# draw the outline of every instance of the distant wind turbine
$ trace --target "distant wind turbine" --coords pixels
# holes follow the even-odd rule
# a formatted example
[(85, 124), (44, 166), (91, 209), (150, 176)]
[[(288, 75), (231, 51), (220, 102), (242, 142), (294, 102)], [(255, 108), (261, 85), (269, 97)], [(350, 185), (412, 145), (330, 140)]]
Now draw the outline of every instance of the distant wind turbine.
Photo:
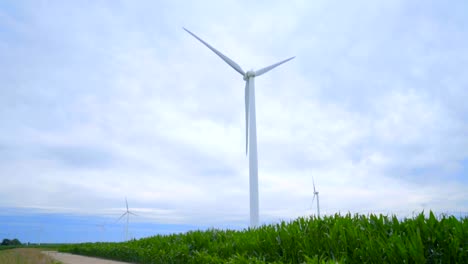
[(127, 199), (126, 197), (125, 199), (126, 205), (126, 209), (125, 213), (124, 213), (120, 216), (116, 222), (120, 221), (124, 216), (127, 216), (126, 226), (125, 233), (125, 241), (129, 240), (128, 239), (128, 230), (129, 220), (129, 216), (130, 214), (136, 216), (137, 216), (136, 214), (130, 211), (129, 210)]
[(96, 224), (96, 228), (97, 226), (100, 230), (101, 235), (103, 240), (105, 239), (106, 225), (105, 223), (100, 223), (102, 224)]
[(100, 223), (102, 224), (96, 224), (96, 227), (100, 227), (99, 228), (101, 231), (102, 232), (106, 231), (106, 224), (104, 223)]
[(41, 237), (44, 230), (43, 225), (41, 224), (38, 229), (38, 245), (41, 245)]
[(105, 225), (105, 223), (101, 223), (103, 224), (96, 224), (97, 228), (98, 226), (101, 231), (105, 231), (106, 230)]
[(313, 203), (316, 196), (317, 198), (317, 216), (320, 217), (320, 213), (319, 200), (319, 193), (320, 192), (316, 191), (314, 179), (313, 180), (313, 196), (312, 205), (313, 207)]
[(185, 28), (182, 28), (187, 32), (198, 40), (211, 50), (236, 71), (242, 75), (246, 83), (245, 88), (245, 110), (246, 132), (246, 154), (249, 153), (249, 175), (250, 197), (250, 227), (258, 227), (259, 219), (258, 176), (257, 153), (256, 117), (255, 106), (255, 89), (254, 78), (263, 74), (288, 61), (296, 57), (292, 57), (256, 71), (252, 70), (245, 72), (238, 64), (214, 48), (190, 31)]

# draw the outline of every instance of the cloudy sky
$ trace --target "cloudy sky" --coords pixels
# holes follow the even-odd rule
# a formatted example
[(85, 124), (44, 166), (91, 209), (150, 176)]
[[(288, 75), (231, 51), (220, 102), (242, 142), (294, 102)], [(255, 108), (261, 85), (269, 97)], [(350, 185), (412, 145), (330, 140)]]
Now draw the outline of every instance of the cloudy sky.
[(468, 28), (467, 1), (330, 1), (324, 0), (258, 1), (6, 1), (0, 4), (0, 237), (15, 236), (24, 241), (68, 242), (122, 239), (122, 222), (114, 222), (124, 211), (126, 196), (131, 209), (140, 216), (130, 219), (132, 235), (138, 237), (209, 227), (244, 228), (249, 224), (248, 159), (245, 154), (244, 83), (241, 76), (181, 28), (186, 27), (240, 64), (245, 70), (261, 68), (291, 56), (295, 59), (256, 79), (256, 91), (260, 212), (261, 223), (267, 223), (313, 214), (316, 208), (311, 205), (313, 177), (320, 194), (320, 205), (322, 214), (347, 213), (385, 213), (406, 216), (425, 210), (462, 214), (468, 211)]

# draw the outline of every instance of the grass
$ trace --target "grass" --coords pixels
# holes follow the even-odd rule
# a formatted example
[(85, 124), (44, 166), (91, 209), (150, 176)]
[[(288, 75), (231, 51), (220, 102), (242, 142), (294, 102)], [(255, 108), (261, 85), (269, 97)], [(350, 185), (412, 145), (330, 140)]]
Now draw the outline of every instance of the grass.
[(468, 258), (468, 218), (458, 219), (452, 216), (443, 216), (437, 219), (431, 211), (427, 219), (422, 213), (413, 218), (401, 220), (394, 216), (390, 217), (381, 215), (337, 215), (320, 218), (300, 218), (291, 222), (285, 222), (242, 231), (224, 230), (191, 231), (184, 234), (157, 236), (121, 243), (86, 243), (63, 246), (58, 250), (72, 253), (138, 263), (337, 263), (465, 263)]
[(9, 246), (0, 245), (0, 251), (5, 250), (17, 248), (19, 246), (7, 245)]
[(5, 264), (58, 264), (61, 262), (56, 261), (45, 255), (41, 253), (41, 250), (36, 248), (17, 248), (13, 249), (8, 249), (0, 251), (0, 263)]

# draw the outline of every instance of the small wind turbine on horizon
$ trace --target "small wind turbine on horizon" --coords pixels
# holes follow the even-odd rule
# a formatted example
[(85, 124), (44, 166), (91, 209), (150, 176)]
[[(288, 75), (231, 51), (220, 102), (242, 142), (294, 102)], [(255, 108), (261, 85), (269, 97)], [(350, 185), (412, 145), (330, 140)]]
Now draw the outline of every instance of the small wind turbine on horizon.
[(135, 216), (139, 216), (129, 210), (127, 199), (126, 197), (125, 199), (126, 205), (126, 209), (125, 213), (124, 213), (118, 218), (116, 222), (120, 221), (124, 216), (127, 216), (127, 218), (125, 232), (125, 241), (129, 240), (128, 239), (128, 233), (129, 217), (130, 214)]
[(103, 239), (105, 239), (106, 225), (106, 223), (99, 223), (101, 224), (96, 224), (96, 227), (98, 227), (100, 232)]
[(99, 223), (101, 224), (96, 224), (96, 227), (100, 229), (98, 230), (101, 232), (105, 232), (106, 230), (106, 223)]
[(42, 224), (40, 224), (40, 226), (38, 228), (38, 245), (41, 245), (41, 237), (44, 230), (44, 228)]
[(256, 127), (255, 88), (254, 79), (284, 63), (296, 58), (292, 57), (258, 70), (256, 71), (252, 70), (245, 72), (238, 64), (214, 48), (190, 31), (183, 27), (183, 29), (198, 40), (211, 50), (236, 71), (242, 75), (246, 83), (245, 88), (245, 111), (246, 133), (246, 155), (249, 154), (249, 178), (250, 200), (250, 227), (256, 227), (259, 223), (259, 208), (258, 185), (257, 142)]
[(312, 206), (313, 208), (313, 203), (316, 196), (317, 198), (317, 217), (320, 217), (320, 213), (319, 200), (319, 193), (320, 192), (316, 191), (314, 179), (313, 180), (313, 195)]
[(98, 228), (102, 231), (105, 231), (106, 230), (105, 225), (107, 224), (103, 223), (100, 223), (102, 224), (96, 224), (96, 227), (100, 227)]

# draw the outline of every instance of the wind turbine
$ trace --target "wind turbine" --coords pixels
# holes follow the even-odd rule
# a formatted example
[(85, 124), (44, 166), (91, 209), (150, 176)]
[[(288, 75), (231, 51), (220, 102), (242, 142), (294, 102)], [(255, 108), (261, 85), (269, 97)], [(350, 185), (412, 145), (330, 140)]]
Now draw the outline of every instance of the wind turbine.
[(250, 226), (254, 227), (258, 226), (259, 220), (258, 175), (257, 152), (256, 118), (255, 105), (255, 88), (254, 79), (284, 63), (295, 58), (293, 57), (287, 59), (258, 70), (252, 70), (245, 72), (238, 64), (214, 48), (190, 31), (185, 28), (182, 28), (187, 32), (198, 40), (211, 50), (236, 71), (242, 75), (246, 83), (245, 88), (245, 110), (246, 132), (246, 155), (249, 154), (249, 178), (250, 200)]
[(98, 228), (102, 231), (106, 231), (105, 224), (106, 223), (102, 223), (100, 224), (96, 224), (96, 227), (100, 227)]
[(100, 231), (101, 235), (101, 237), (104, 241), (105, 237), (106, 227), (106, 223), (99, 223), (101, 224), (96, 224), (96, 227), (98, 227)]
[(320, 192), (316, 191), (314, 180), (313, 178), (313, 196), (312, 205), (313, 207), (313, 203), (316, 196), (317, 198), (317, 216), (320, 217), (319, 199), (319, 193)]
[(43, 225), (41, 224), (38, 229), (38, 245), (41, 245), (41, 237), (44, 230)]
[(116, 222), (120, 221), (124, 216), (127, 216), (126, 226), (125, 233), (125, 239), (127, 242), (128, 238), (128, 231), (129, 219), (129, 215), (131, 214), (135, 216), (137, 216), (136, 214), (130, 211), (129, 210), (127, 199), (126, 197), (125, 199), (126, 205), (126, 209), (125, 213), (124, 213), (120, 216)]

